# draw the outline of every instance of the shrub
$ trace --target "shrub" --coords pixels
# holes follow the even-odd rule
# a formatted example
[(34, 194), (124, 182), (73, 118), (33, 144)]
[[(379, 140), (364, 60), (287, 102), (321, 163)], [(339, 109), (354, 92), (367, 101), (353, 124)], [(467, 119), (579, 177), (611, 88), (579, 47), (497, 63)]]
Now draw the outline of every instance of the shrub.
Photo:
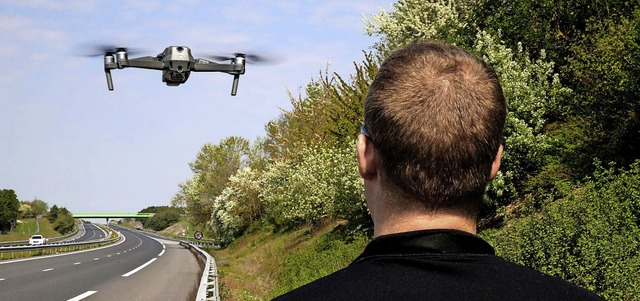
[(593, 291), (608, 300), (629, 300), (640, 296), (640, 255), (640, 161), (636, 161), (629, 170), (600, 169), (569, 197), (545, 207), (540, 213), (515, 221), (493, 237), (497, 252), (507, 259), (562, 278)]
[(277, 226), (292, 227), (306, 223), (313, 224), (327, 218), (352, 218), (367, 215), (364, 199), (363, 183), (357, 171), (357, 161), (353, 147), (346, 148), (322, 147), (315, 146), (303, 149), (300, 162), (293, 162), (289, 160), (275, 162), (269, 166), (261, 178), (261, 189), (260, 198), (264, 201), (266, 218)]
[(234, 175), (230, 177), (227, 186), (218, 197), (214, 200), (213, 205), (212, 221), (219, 237), (227, 243), (242, 234), (252, 223), (260, 218), (263, 210), (261, 202), (257, 195), (260, 188), (258, 180), (258, 174), (250, 168), (244, 168)]

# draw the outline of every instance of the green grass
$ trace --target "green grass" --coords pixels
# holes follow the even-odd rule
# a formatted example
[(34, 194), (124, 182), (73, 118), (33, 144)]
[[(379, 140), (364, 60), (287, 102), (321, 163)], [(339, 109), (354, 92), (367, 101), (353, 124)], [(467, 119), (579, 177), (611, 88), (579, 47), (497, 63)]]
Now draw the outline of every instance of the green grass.
[(266, 225), (257, 227), (234, 242), (224, 249), (210, 251), (216, 260), (220, 277), (221, 294), (222, 300), (269, 300), (278, 295), (307, 283), (332, 272), (346, 266), (359, 255), (368, 240), (364, 235), (347, 233), (343, 222), (331, 221), (323, 225), (314, 227), (308, 226), (291, 231), (275, 232), (272, 226)]
[(28, 240), (33, 234), (40, 234), (47, 238), (55, 237), (61, 235), (54, 230), (50, 222), (45, 218), (40, 218), (38, 221), (40, 228), (40, 232), (38, 233), (37, 232), (38, 227), (37, 227), (35, 218), (19, 219), (16, 228), (9, 234), (4, 234), (0, 235), (0, 241), (4, 242), (7, 241), (13, 241)]

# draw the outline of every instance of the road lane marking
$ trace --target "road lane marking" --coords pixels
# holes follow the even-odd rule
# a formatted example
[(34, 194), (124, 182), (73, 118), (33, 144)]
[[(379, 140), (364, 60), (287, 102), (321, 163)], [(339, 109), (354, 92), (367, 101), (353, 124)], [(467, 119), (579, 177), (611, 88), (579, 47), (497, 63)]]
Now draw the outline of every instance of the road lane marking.
[(101, 258), (94, 258), (94, 261), (96, 261), (100, 259)]
[(154, 258), (137, 268), (121, 276), (123, 277), (127, 277), (135, 273), (144, 268), (155, 261), (158, 258)]
[(107, 256), (108, 258), (112, 256), (113, 255), (109, 255)]
[(82, 263), (81, 262), (78, 262), (74, 263), (74, 265), (78, 265)]
[(160, 257), (161, 256), (164, 254), (165, 250), (163, 249), (159, 254), (158, 256)]
[(55, 270), (52, 268), (50, 268), (48, 269), (41, 270), (44, 272)]
[(71, 299), (66, 300), (68, 301), (79, 301), (84, 299), (96, 293), (98, 291), (88, 291)]
[(2, 281), (6, 280), (6, 278), (0, 278), (0, 281)]

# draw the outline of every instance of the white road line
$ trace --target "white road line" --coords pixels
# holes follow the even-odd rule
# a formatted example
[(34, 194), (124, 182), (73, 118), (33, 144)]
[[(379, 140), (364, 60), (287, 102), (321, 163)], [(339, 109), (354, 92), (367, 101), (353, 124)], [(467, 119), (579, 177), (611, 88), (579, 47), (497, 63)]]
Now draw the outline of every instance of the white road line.
[(123, 277), (127, 277), (137, 272), (155, 261), (158, 258), (153, 258), (146, 263), (135, 269), (121, 276)]
[(84, 299), (96, 293), (98, 291), (88, 291), (71, 299), (66, 300), (68, 301), (79, 301)]
[(52, 268), (50, 268), (48, 269), (41, 270), (44, 272), (55, 270)]
[(81, 262), (78, 262), (74, 263), (74, 265), (78, 265), (82, 263)]
[(158, 256), (160, 257), (161, 256), (164, 254), (165, 250), (163, 249), (159, 254)]
[(113, 255), (109, 255), (106, 257), (111, 257)]
[(101, 258), (94, 258), (94, 261), (96, 261), (100, 259)]
[(0, 281), (2, 281), (6, 280), (6, 278), (0, 278)]

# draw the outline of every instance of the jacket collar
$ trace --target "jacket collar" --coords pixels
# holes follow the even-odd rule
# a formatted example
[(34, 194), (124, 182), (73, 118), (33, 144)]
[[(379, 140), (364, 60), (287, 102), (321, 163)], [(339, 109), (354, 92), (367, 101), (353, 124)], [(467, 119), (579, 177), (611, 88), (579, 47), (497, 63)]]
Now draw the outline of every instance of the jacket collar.
[(423, 230), (399, 233), (380, 236), (374, 239), (368, 244), (363, 252), (353, 263), (355, 263), (370, 257), (375, 257), (389, 255), (413, 255), (436, 254), (453, 254), (457, 253), (478, 254), (495, 255), (495, 250), (485, 241), (477, 236), (464, 231), (444, 229), (437, 229), (435, 230)]

